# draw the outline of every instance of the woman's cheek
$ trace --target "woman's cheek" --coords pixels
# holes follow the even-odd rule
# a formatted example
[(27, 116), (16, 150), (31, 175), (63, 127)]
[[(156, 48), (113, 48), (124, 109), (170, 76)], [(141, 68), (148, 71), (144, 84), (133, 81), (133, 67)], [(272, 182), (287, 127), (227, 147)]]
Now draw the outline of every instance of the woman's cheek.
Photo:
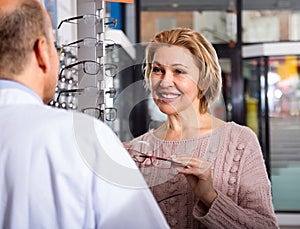
[(152, 91), (156, 90), (158, 87), (160, 83), (160, 79), (156, 77), (157, 78), (151, 77), (150, 80), (150, 87)]

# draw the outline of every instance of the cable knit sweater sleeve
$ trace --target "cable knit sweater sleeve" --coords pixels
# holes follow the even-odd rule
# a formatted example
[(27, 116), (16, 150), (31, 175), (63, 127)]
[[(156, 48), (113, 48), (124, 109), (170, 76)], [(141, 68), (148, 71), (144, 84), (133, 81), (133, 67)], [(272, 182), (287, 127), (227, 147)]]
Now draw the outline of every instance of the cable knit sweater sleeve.
[(271, 194), (271, 186), (267, 175), (263, 158), (259, 143), (255, 134), (249, 128), (240, 126), (235, 124), (229, 134), (224, 141), (224, 145), (229, 145), (224, 150), (224, 158), (215, 162), (215, 177), (219, 177), (215, 182), (219, 184), (216, 189), (218, 196), (213, 203), (210, 209), (206, 209), (199, 200), (194, 207), (193, 214), (196, 219), (202, 224), (209, 228), (235, 228), (239, 229), (243, 228), (268, 229), (278, 228), (273, 208)]

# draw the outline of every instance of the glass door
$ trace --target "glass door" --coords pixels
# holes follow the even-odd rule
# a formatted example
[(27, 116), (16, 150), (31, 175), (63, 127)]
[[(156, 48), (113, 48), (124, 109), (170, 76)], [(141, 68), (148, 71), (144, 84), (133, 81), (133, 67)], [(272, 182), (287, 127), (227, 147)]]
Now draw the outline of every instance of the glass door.
[(249, 58), (243, 60), (243, 73), (245, 89), (246, 119), (246, 125), (250, 127), (258, 135), (262, 148), (266, 164), (272, 184), (272, 189), (273, 201), (276, 212), (300, 212), (300, 181), (299, 183), (300, 172), (300, 83), (299, 79), (300, 57), (293, 55), (284, 55), (280, 56), (273, 56)]
[(300, 178), (300, 119), (299, 113), (300, 109), (300, 86), (298, 69), (300, 68), (299, 56), (278, 56), (278, 57), (269, 57), (268, 90), (269, 118), (270, 122), (270, 142), (271, 176), (275, 209), (279, 211), (300, 211)]

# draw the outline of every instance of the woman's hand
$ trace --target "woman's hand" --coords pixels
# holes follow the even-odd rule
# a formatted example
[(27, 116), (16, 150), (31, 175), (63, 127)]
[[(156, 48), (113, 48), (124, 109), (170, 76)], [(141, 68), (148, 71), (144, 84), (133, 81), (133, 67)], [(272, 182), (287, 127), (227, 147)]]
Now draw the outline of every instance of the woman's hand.
[(217, 196), (217, 193), (214, 188), (211, 173), (211, 164), (208, 162), (200, 158), (194, 157), (188, 154), (178, 154), (172, 157), (173, 160), (180, 162), (186, 165), (184, 168), (179, 168), (178, 171), (179, 173), (184, 174), (187, 180), (191, 186), (196, 196), (209, 208)]
[(129, 151), (131, 148), (131, 143), (129, 142), (122, 142), (123, 145), (126, 150)]

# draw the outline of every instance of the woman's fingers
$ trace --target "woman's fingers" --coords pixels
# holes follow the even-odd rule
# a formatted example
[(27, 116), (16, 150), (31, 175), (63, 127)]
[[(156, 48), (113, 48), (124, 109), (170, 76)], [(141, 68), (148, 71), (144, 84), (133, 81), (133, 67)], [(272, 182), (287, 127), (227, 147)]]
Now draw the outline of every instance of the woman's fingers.
[(194, 157), (191, 155), (183, 154), (179, 154), (181, 155), (175, 155), (177, 156), (172, 158), (172, 159), (185, 165), (185, 167), (181, 169), (178, 169), (178, 172), (185, 174), (189, 174), (199, 176), (203, 174), (209, 169), (211, 168), (211, 164), (208, 162), (200, 158)]
[(200, 168), (201, 167), (205, 167), (210, 165), (210, 163), (203, 159), (197, 157), (193, 157), (193, 155), (183, 154), (177, 154), (179, 155), (174, 155), (171, 157), (172, 159), (173, 160), (180, 163), (191, 166), (192, 167), (196, 167)]

